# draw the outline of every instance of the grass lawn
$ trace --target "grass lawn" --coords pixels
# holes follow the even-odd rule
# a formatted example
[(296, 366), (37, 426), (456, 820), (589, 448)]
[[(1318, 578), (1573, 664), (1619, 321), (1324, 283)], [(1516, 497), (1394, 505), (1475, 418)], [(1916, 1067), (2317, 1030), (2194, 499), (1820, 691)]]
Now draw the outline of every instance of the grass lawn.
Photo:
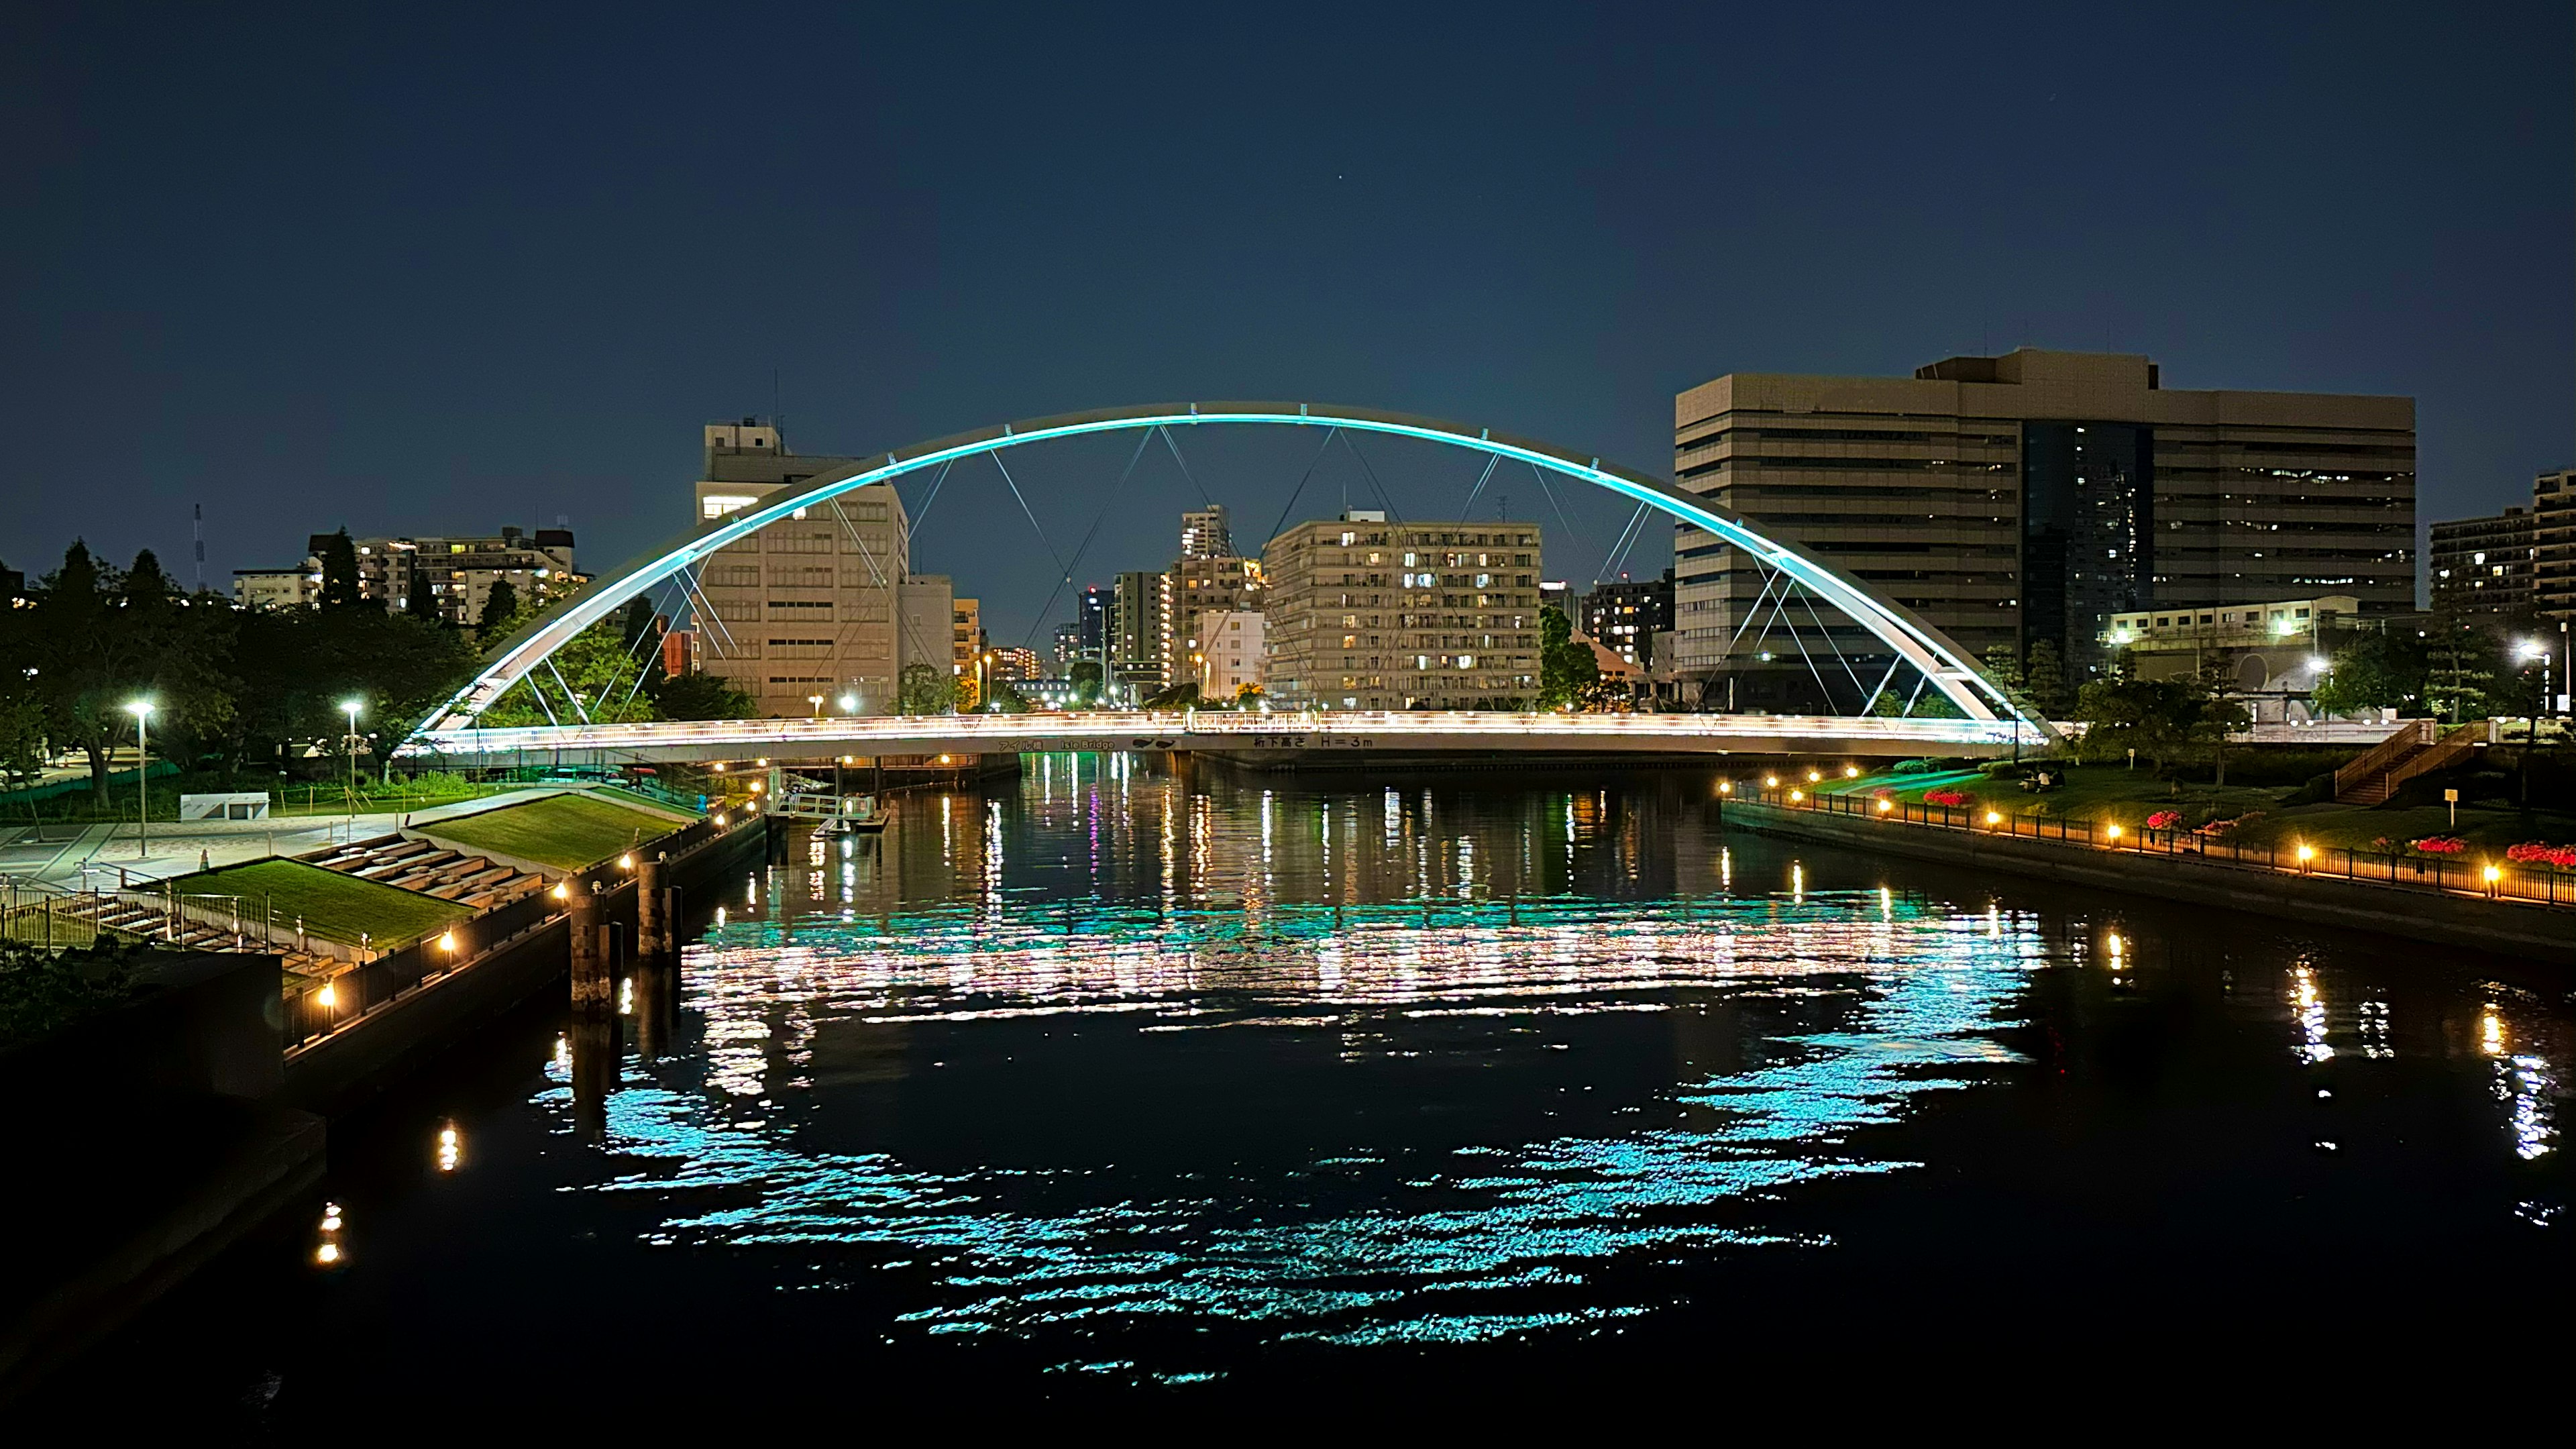
[(301, 917), (312, 934), (355, 944), (364, 932), (375, 946), (400, 945), (475, 913), (463, 905), (286, 859), (270, 859), (177, 877), (173, 884), (183, 894), (242, 896), (246, 910), (256, 914), (262, 897), (267, 897), (283, 927)]
[(2120, 824), (2134, 831), (2156, 810), (2179, 809), (2187, 826), (2262, 811), (2233, 837), (2248, 846), (2301, 841), (2325, 847), (2366, 848), (2380, 836), (2402, 841), (2454, 833), (2473, 846), (2500, 852), (2505, 845), (2532, 840), (2576, 844), (2576, 817), (2544, 810), (2527, 817), (2517, 810), (2480, 806), (2462, 807), (2454, 831), (2446, 807), (2359, 807), (2329, 802), (2284, 807), (2293, 787), (2224, 787), (2159, 779), (2148, 771), (2103, 765), (2067, 767), (2067, 784), (2044, 795), (2021, 792), (2017, 782), (1988, 780), (1977, 771), (1919, 775), (1871, 774), (1856, 780), (1830, 780), (1814, 788), (1849, 794), (1889, 793), (1902, 804), (1921, 804), (1925, 791), (1947, 787), (1975, 797), (1980, 806), (2011, 814)]
[(419, 827), (419, 832), (466, 848), (498, 852), (563, 870), (578, 870), (680, 828), (670, 820), (587, 794), (569, 793)]

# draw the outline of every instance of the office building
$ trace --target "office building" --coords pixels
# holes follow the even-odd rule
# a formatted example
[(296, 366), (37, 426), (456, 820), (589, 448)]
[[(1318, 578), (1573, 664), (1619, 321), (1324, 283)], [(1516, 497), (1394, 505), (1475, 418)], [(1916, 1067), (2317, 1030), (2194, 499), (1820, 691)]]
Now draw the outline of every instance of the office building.
[(2576, 619), (2576, 468), (2540, 474), (2534, 482), (2533, 522), (2534, 560), (2533, 607), (2543, 616), (2559, 620)]
[[(1682, 486), (1837, 567), (1947, 634), (1972, 656), (2051, 642), (2072, 685), (2108, 667), (2111, 616), (2162, 606), (2225, 606), (2333, 592), (2357, 597), (2368, 614), (2413, 608), (2415, 444), (2412, 398), (2164, 389), (2157, 365), (2142, 356), (2021, 350), (2001, 357), (1955, 357), (1920, 368), (1912, 379), (1733, 374), (1681, 393), (1676, 400), (1676, 474)], [(1893, 655), (1863, 631), (1707, 533), (1677, 530), (1676, 665), (1703, 684), (1703, 703), (1749, 709), (1856, 708), (1886, 679)]]
[(1537, 697), (1542, 542), (1537, 525), (1510, 522), (1424, 521), (1390, 524), (1381, 510), (1352, 510), (1333, 521), (1305, 522), (1280, 534), (1264, 552), (1267, 690), (1282, 704), (1351, 709), (1464, 709), (1517, 707)]
[[(753, 696), (762, 716), (793, 717), (811, 713), (810, 697), (821, 694), (835, 710), (849, 696), (857, 713), (885, 713), (895, 707), (903, 665), (930, 660), (947, 673), (952, 658), (945, 607), (935, 632), (920, 638), (899, 606), (909, 581), (909, 526), (902, 500), (889, 484), (861, 488), (763, 527), (707, 558), (698, 579), (703, 611), (693, 631), (698, 666)], [(773, 492), (859, 466), (858, 459), (793, 454), (773, 426), (746, 419), (704, 428), (704, 476), (694, 487), (693, 514), (702, 523), (751, 507)]]
[(1107, 658), (1108, 620), (1113, 602), (1113, 590), (1099, 585), (1085, 585), (1076, 602), (1077, 655), (1099, 663)]
[(1571, 617), (1575, 627), (1631, 664), (1644, 668), (1656, 665), (1655, 637), (1672, 629), (1674, 571), (1667, 568), (1658, 580), (1635, 581), (1623, 574), (1617, 582), (1597, 583), (1579, 602), (1578, 611)]
[(1197, 641), (1191, 657), (1192, 677), (1198, 684), (1202, 700), (1232, 700), (1244, 686), (1264, 686), (1265, 620), (1261, 611), (1239, 610), (1206, 610), (1191, 627)]
[(2432, 522), (2428, 560), (2431, 603), (2438, 612), (2520, 613), (2533, 607), (2537, 551), (2534, 514), (2523, 507), (2510, 507), (2498, 515)]
[(952, 577), (942, 574), (906, 574), (899, 588), (897, 602), (900, 642), (906, 666), (919, 665), (932, 669), (943, 683), (956, 678), (954, 593)]
[(1052, 660), (1055, 674), (1066, 674), (1074, 661), (1084, 657), (1081, 644), (1082, 625), (1078, 620), (1057, 623), (1053, 631)]

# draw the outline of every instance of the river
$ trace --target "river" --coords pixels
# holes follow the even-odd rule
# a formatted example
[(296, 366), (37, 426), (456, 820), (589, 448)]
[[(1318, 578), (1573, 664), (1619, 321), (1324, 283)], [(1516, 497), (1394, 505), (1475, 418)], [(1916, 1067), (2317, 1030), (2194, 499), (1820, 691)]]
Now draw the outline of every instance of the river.
[(817, 1409), (921, 1392), (974, 1406), (1020, 1399), (1296, 1400), (1303, 1391), (1434, 1393), (1683, 1365), (1744, 1380), (1834, 1355), (2168, 1343), (2338, 1340), (2368, 1313), (2483, 1303), (2509, 1338), (2515, 1301), (2564, 1294), (2570, 1185), (2560, 1121), (2576, 1048), (2565, 986), (2474, 957), (1768, 839), (1724, 828), (1712, 771), (1356, 778), (1253, 776), (1118, 757), (1048, 756), (989, 792), (908, 796), (882, 839), (794, 838), (787, 865), (742, 877), (687, 952), (672, 1050), (623, 1060), (598, 1142), (580, 1131), (562, 1003), (539, 1002), (334, 1131), (330, 1179), (299, 1219), (232, 1253), (69, 1380), (76, 1402), (148, 1367), (165, 1413), (242, 1422), (299, 1443), (408, 1401), (448, 1422), (579, 1405), (594, 1418)]

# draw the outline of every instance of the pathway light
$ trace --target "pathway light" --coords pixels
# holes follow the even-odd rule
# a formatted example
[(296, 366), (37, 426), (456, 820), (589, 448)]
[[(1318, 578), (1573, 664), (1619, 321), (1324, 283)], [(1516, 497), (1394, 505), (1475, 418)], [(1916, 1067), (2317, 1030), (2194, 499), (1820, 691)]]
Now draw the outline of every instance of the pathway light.
[(326, 1008), (334, 1007), (336, 1003), (336, 991), (334, 985), (326, 981), (315, 994), (315, 998), (318, 1004)]
[(619, 868), (630, 870), (634, 869), (634, 858), (631, 853), (621, 854), (618, 860)]
[(454, 932), (450, 929), (442, 933), (438, 943), (442, 950), (452, 953), (458, 948)]
[(2003, 818), (1998, 811), (1990, 809), (1985, 812), (1985, 823), (1989, 825), (2000, 824)]
[(2484, 867), (2483, 874), (2484, 880), (2491, 886), (2499, 882), (2501, 878), (2501, 871), (2499, 867), (2491, 864)]
[(2302, 841), (2296, 848), (2296, 858), (2303, 864), (2313, 861), (2315, 854), (2315, 850), (2313, 846)]
[(1879, 813), (1884, 814), (1892, 812), (1894, 805), (1893, 801), (1886, 797), (1879, 797), (1876, 807)]
[(1847, 765), (1843, 772), (1845, 778), (1858, 778), (1861, 773), (1860, 769), (1855, 765)]
[(2122, 835), (2122, 827), (2116, 823), (2112, 823), (2107, 826), (2107, 838), (2116, 842)]

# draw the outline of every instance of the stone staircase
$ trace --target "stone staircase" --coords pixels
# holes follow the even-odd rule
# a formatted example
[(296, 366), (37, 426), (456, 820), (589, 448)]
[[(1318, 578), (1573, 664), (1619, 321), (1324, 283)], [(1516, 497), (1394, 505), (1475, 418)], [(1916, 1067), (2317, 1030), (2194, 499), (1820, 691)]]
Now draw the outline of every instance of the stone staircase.
[(2366, 806), (2384, 803), (2409, 779), (2458, 764), (2486, 741), (2490, 726), (2484, 721), (2457, 726), (2445, 733), (2437, 720), (2409, 720), (2371, 750), (2337, 770), (2335, 777), (2335, 798), (2338, 802)]
[(545, 887), (544, 877), (414, 836), (389, 835), (356, 842), (301, 857), (308, 864), (484, 910), (514, 900)]

